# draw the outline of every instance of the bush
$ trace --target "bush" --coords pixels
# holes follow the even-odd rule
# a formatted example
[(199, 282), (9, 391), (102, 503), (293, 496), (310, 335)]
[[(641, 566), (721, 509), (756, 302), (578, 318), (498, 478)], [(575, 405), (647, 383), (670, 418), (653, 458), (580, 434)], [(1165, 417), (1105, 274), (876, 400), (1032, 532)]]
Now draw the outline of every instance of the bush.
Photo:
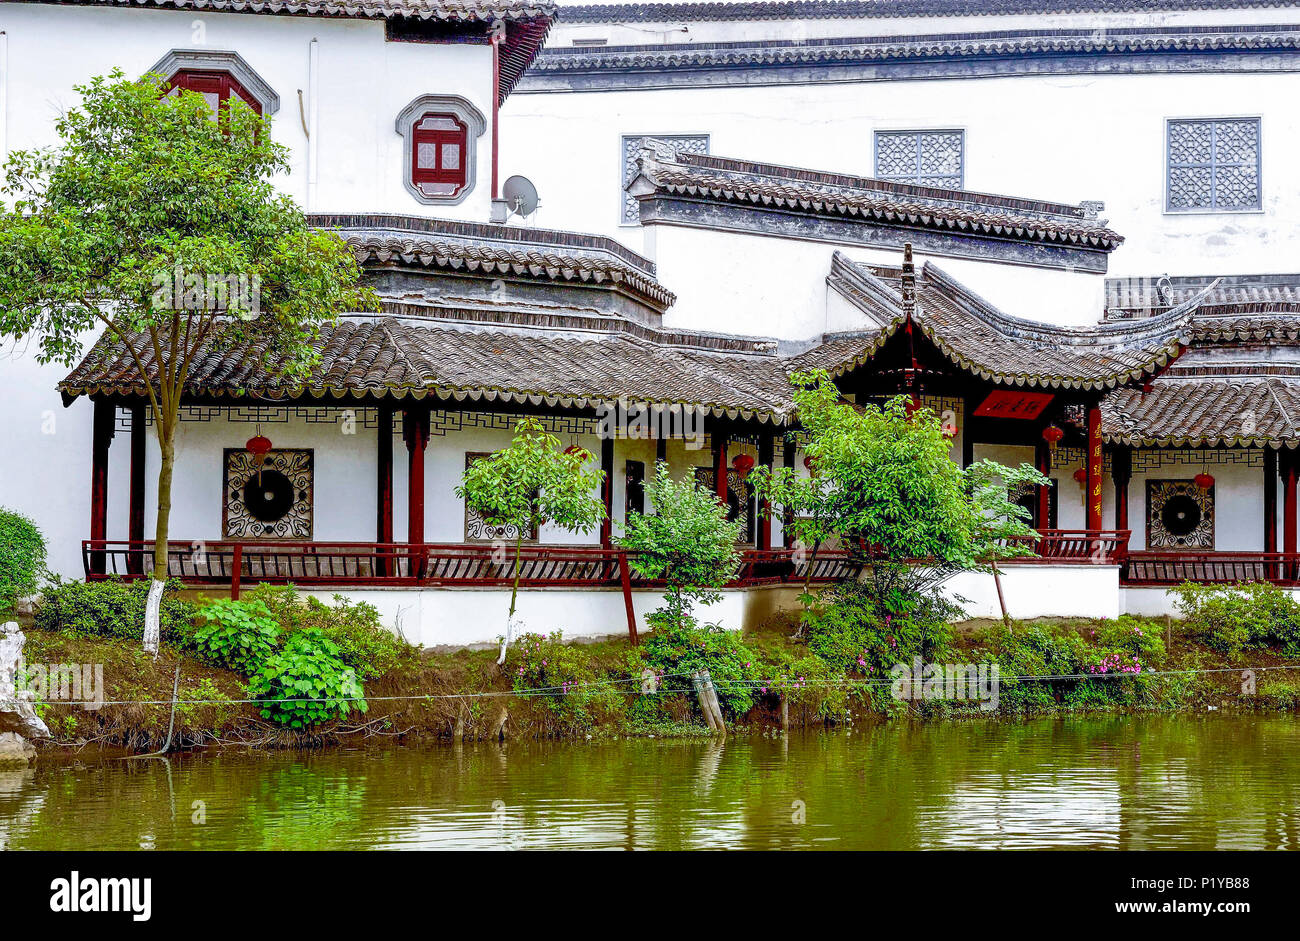
[(363, 678), (373, 678), (389, 672), (405, 658), (415, 655), (417, 649), (385, 628), (375, 607), (365, 602), (353, 602), (340, 595), (333, 595), (334, 606), (330, 606), (313, 597), (302, 598), (293, 585), (277, 586), (262, 584), (246, 594), (247, 599), (263, 604), (277, 623), (289, 634), (312, 628), (337, 645), (340, 658)]
[(343, 663), (338, 646), (316, 629), (306, 628), (289, 636), (282, 650), (268, 657), (253, 675), (248, 685), (249, 697), (264, 701), (260, 708), (263, 717), (294, 729), (306, 729), (325, 722), (345, 717), (353, 709), (363, 713), (368, 709), (361, 685), (354, 670)]
[(1207, 646), (1233, 656), (1239, 655), (1243, 648), (1273, 645), (1288, 648), (1287, 655), (1300, 655), (1300, 603), (1287, 591), (1269, 583), (1260, 582), (1235, 585), (1203, 585), (1187, 582), (1172, 590), (1179, 608), (1189, 627), (1201, 636)]
[(40, 531), (32, 521), (15, 512), (0, 507), (0, 614), (12, 612), (19, 600), (35, 594), (39, 587), (38, 580), (45, 573), (46, 555), (46, 544)]
[(616, 687), (608, 684), (606, 675), (585, 647), (564, 644), (561, 631), (546, 637), (535, 634), (525, 634), (517, 640), (518, 667), (512, 670), (512, 683), (515, 690), (547, 690), (534, 696), (533, 701), (544, 706), (558, 721), (560, 733), (584, 732), (620, 714), (624, 707), (623, 690), (628, 690), (628, 686)]
[(199, 622), (190, 636), (190, 644), (204, 658), (247, 675), (254, 673), (262, 663), (274, 653), (279, 644), (280, 630), (266, 605), (256, 600), (238, 601), (221, 599), (207, 602), (198, 611)]
[(660, 689), (669, 692), (688, 692), (694, 696), (691, 674), (702, 669), (709, 672), (722, 706), (734, 716), (742, 715), (752, 709), (761, 673), (757, 666), (758, 658), (744, 643), (740, 634), (711, 624), (699, 625), (689, 615), (678, 620), (673, 612), (661, 609), (646, 617), (653, 630), (635, 654), (631, 667), (635, 676), (648, 666), (661, 677)]
[[(141, 579), (128, 583), (115, 578), (95, 582), (65, 581), (56, 579), (43, 590), (35, 609), (34, 623), (37, 628), (52, 631), (66, 630), (81, 634), (107, 637), (137, 639), (142, 638), (149, 579)], [(178, 581), (168, 581), (161, 601), (160, 626), (162, 639), (172, 642), (184, 641), (188, 638), (195, 615), (195, 605), (177, 597), (176, 593), (182, 586)]]
[(906, 607), (907, 615), (885, 613), (871, 585), (850, 580), (835, 586), (823, 598), (824, 603), (805, 610), (803, 617), (810, 652), (843, 672), (879, 678), (887, 675), (890, 667), (898, 663), (908, 663), (917, 655), (927, 662), (943, 660), (953, 637), (950, 621), (960, 615), (959, 609), (936, 595), (917, 596)]

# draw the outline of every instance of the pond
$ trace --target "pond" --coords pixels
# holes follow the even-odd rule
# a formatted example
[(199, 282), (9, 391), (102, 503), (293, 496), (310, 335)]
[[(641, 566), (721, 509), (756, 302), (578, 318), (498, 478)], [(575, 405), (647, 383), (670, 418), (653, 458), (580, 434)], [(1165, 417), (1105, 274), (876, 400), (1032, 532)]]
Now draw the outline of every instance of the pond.
[(847, 733), (809, 733), (784, 739), (734, 738), (724, 742), (641, 739), (580, 743), (527, 742), (328, 750), (314, 753), (205, 752), (162, 760), (50, 759), (27, 771), (0, 772), (0, 847), (15, 849), (649, 849), (1248, 848), (1295, 848), (1300, 840), (1300, 721), (1288, 716), (1057, 719), (1025, 722), (889, 723)]

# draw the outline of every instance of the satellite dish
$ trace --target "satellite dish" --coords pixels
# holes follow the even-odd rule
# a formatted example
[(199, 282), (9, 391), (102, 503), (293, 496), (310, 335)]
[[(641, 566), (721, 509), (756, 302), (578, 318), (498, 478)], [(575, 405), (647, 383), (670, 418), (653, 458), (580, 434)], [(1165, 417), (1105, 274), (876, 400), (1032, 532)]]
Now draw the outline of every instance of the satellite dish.
[(539, 197), (535, 187), (526, 177), (515, 175), (508, 178), (504, 183), (502, 191), (503, 197), (511, 213), (526, 217), (532, 214), (537, 208), (539, 204)]

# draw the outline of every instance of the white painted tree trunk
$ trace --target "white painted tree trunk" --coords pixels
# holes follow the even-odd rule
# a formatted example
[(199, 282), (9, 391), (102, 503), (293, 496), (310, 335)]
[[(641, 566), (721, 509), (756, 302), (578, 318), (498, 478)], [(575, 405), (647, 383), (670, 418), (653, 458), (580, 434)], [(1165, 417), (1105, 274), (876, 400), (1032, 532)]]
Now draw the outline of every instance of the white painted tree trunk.
[(150, 653), (157, 659), (159, 650), (160, 638), (160, 606), (165, 583), (156, 579), (151, 579), (147, 599), (143, 638), (143, 644), (145, 652)]
[(497, 662), (498, 666), (504, 665), (506, 659), (506, 655), (509, 645), (516, 633), (521, 632), (523, 625), (522, 620), (514, 617), (513, 614), (508, 617), (504, 635), (502, 640), (499, 658)]

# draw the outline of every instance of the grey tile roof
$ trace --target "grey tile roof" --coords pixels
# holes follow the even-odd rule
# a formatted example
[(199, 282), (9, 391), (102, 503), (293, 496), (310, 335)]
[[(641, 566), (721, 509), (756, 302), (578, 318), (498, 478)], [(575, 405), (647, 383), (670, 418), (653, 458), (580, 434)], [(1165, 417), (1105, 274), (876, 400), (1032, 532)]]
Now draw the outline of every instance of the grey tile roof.
[[(1186, 305), (1158, 318), (1086, 328), (1065, 328), (1008, 316), (928, 262), (918, 274), (915, 324), (949, 360), (967, 372), (996, 383), (1055, 388), (1103, 389), (1140, 379), (1160, 369), (1191, 339), (1192, 305)], [(827, 285), (858, 307), (878, 328), (853, 334), (828, 336), (822, 345), (796, 357), (796, 366), (824, 368), (836, 376), (867, 364), (886, 340), (906, 323), (900, 287), (901, 270), (856, 264), (837, 251)]]
[[(587, 407), (619, 399), (691, 407), (779, 422), (789, 414), (792, 404), (783, 361), (773, 355), (761, 356), (667, 346), (627, 334), (582, 335), (462, 328), (445, 324), (415, 323), (382, 315), (348, 318), (324, 330), (318, 344), (322, 361), (308, 381), (296, 385), (276, 377), (276, 363), (259, 344), (230, 347), (215, 333), (195, 359), (186, 393), (191, 396), (215, 399), (244, 398), (274, 401), (307, 397), (364, 403), (381, 399), (483, 401)], [(138, 397), (145, 395), (128, 350), (106, 333), (59, 387), (67, 400), (77, 396)], [(146, 366), (153, 376), (154, 364), (146, 357)]]
[(343, 235), (361, 264), (400, 263), (487, 275), (507, 275), (544, 280), (620, 285), (662, 311), (675, 302), (675, 294), (656, 281), (654, 263), (606, 237), (573, 233), (397, 215), (317, 214), (307, 217), (313, 225), (335, 229)]
[(626, 73), (777, 66), (839, 66), (1043, 56), (1048, 57), (1129, 54), (1194, 54), (1217, 52), (1294, 51), (1300, 42), (1295, 25), (1199, 25), (1195, 26), (1116, 27), (1103, 30), (1077, 29), (1006, 30), (899, 36), (840, 37), (781, 40), (743, 40), (709, 43), (666, 43), (641, 45), (580, 47), (556, 46), (545, 48), (535, 61), (529, 78), (572, 73)]
[(1220, 10), (1293, 7), (1297, 0), (785, 0), (774, 2), (626, 3), (561, 5), (560, 15), (564, 23), (661, 22), (796, 19), (867, 18), (899, 18), (925, 16), (986, 16), (1028, 14), (1155, 12), (1187, 10)]
[(670, 147), (656, 147), (652, 140), (638, 159), (639, 172), (628, 187), (633, 193), (678, 195), (767, 208), (773, 207), (842, 218), (853, 218), (966, 235), (1055, 243), (1108, 251), (1122, 243), (1123, 238), (1096, 220), (1085, 207), (967, 191), (915, 185), (675, 151)]
[(1204, 376), (1170, 377), (1158, 379), (1150, 390), (1124, 389), (1111, 392), (1102, 402), (1103, 436), (1108, 442), (1138, 446), (1264, 446), (1270, 444), (1300, 445), (1300, 376), (1250, 376), (1234, 378)]
[(499, 47), (499, 100), (504, 101), (539, 54), (556, 13), (556, 4), (526, 0), (369, 0), (24, 0), (22, 1), (137, 9), (163, 9), (211, 12), (290, 15), (464, 24), (479, 24), (483, 29), (499, 18), (507, 24), (505, 36)]

